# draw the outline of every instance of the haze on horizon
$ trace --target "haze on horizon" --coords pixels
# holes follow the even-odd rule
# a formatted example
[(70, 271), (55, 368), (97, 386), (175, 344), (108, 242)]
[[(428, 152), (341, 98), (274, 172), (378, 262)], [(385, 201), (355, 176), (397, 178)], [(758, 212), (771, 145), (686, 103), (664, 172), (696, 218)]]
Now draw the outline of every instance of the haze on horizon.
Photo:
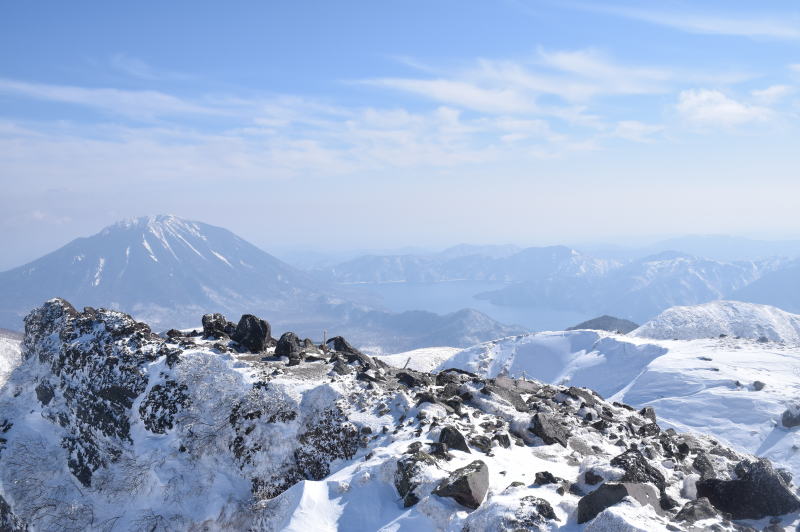
[(0, 270), (18, 265), (123, 218), (167, 212), (225, 227), (266, 249), (388, 249), (410, 246), (441, 248), (461, 242), (529, 245), (594, 242), (630, 243), (686, 234), (728, 234), (770, 239), (798, 238), (800, 69), (800, 12), (794, 2), (771, 2), (767, 8), (746, 2), (663, 3), (507, 1), (485, 5), (448, 1), (393, 3), (348, 2), (343, 4), (233, 2), (212, 9), (187, 2), (119, 4), (5, 3), (0, 13)]

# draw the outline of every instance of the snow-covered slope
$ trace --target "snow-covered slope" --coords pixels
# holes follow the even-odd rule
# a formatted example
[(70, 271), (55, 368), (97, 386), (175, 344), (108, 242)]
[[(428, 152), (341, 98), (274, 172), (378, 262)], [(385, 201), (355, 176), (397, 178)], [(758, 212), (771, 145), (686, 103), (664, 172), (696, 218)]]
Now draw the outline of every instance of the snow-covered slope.
[(754, 339), (762, 338), (770, 341), (800, 344), (800, 315), (791, 314), (771, 306), (733, 301), (715, 301), (709, 303), (693, 306), (679, 306), (668, 309), (655, 318), (630, 333), (631, 336), (656, 339), (679, 339), (683, 340), (707, 338), (715, 338), (721, 335)]
[[(249, 352), (243, 345), (268, 340), (263, 329), (240, 325), (233, 342), (209, 320), (205, 337), (159, 337), (121, 312), (88, 309), (80, 313), (62, 300), (51, 300), (27, 317), (22, 361), (0, 392), (0, 527), (4, 530), (85, 530), (422, 531), (581, 530), (680, 531), (713, 526), (728, 532), (738, 527), (719, 511), (729, 512), (740, 523), (763, 528), (776, 513), (783, 529), (800, 523), (800, 501), (786, 477), (766, 461), (757, 461), (708, 439), (661, 430), (651, 412), (608, 402), (589, 390), (506, 378), (488, 379), (455, 370), (435, 374), (397, 370), (356, 351), (340, 337), (328, 349), (285, 336), (267, 352)], [(592, 341), (584, 331), (574, 333), (578, 347)], [(748, 503), (732, 507), (731, 495)]]
[(0, 387), (5, 383), (8, 377), (16, 366), (20, 363), (21, 359), (20, 352), (20, 339), (0, 332)]
[(443, 362), (462, 350), (461, 348), (447, 347), (432, 347), (428, 348), (422, 348), (405, 352), (387, 355), (380, 355), (375, 357), (396, 368), (409, 368), (417, 371), (430, 372), (436, 369)]
[(729, 337), (686, 341), (670, 341), (640, 338), (595, 331), (567, 331), (538, 333), (489, 342), (465, 350), (440, 364), (440, 369), (452, 367), (473, 371), (484, 376), (504, 375), (533, 378), (552, 383), (591, 387), (607, 397), (639, 407), (654, 406), (659, 420), (680, 430), (711, 434), (740, 450), (769, 457), (800, 476), (800, 433), (797, 428), (788, 429), (781, 426), (781, 415), (800, 395), (800, 351), (794, 346), (771, 342), (764, 343), (749, 339)]

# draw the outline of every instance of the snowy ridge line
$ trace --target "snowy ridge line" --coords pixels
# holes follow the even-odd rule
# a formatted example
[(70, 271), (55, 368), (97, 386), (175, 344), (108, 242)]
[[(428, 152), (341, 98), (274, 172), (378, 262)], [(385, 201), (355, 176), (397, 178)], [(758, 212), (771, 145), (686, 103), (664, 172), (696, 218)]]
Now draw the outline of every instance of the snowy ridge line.
[[(122, 312), (87, 308), (80, 313), (64, 300), (54, 298), (28, 315), (21, 361), (0, 391), (0, 524), (11, 530), (138, 530), (142, 529), (277, 530), (497, 531), (502, 530), (693, 530), (707, 526), (729, 531), (770, 522), (793, 528), (799, 521), (800, 501), (789, 476), (769, 463), (729, 448), (713, 438), (661, 429), (654, 411), (607, 401), (589, 389), (500, 376), (491, 378), (455, 368), (434, 373), (394, 368), (355, 349), (341, 336), (319, 346), (288, 331), (274, 340), (269, 323), (247, 314), (236, 325), (218, 314), (203, 316), (203, 331), (194, 336), (172, 329), (163, 338)], [(582, 351), (604, 343), (585, 330), (543, 336), (539, 347), (580, 347)]]

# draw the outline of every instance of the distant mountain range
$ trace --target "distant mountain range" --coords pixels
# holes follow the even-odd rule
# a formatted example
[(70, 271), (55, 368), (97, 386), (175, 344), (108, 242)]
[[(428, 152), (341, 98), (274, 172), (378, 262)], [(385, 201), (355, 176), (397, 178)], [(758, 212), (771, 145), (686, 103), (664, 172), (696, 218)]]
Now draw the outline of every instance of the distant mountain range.
[(608, 314), (639, 322), (648, 320), (667, 308), (678, 305), (690, 305), (728, 298), (772, 304), (795, 311), (800, 305), (800, 263), (787, 258), (732, 261), (713, 260), (675, 251), (667, 251), (634, 260), (620, 260), (594, 257), (564, 246), (525, 249), (501, 255), (490, 255), (477, 249), (475, 253), (451, 257), (445, 253), (428, 255), (364, 256), (315, 273), (318, 278), (344, 285), (390, 283), (430, 283), (450, 281), (501, 281), (505, 284), (496, 289), (473, 295), (498, 306), (539, 308), (559, 311), (579, 311), (589, 315)]
[(236, 320), (241, 313), (255, 312), (284, 329), (293, 329), (304, 336), (321, 337), (324, 328), (335, 334), (345, 334), (359, 344), (369, 343), (379, 350), (401, 350), (434, 345), (469, 345), (475, 342), (518, 332), (519, 328), (507, 327), (473, 310), (442, 316), (427, 312), (392, 314), (370, 306), (345, 290), (297, 269), (254, 246), (225, 229), (172, 216), (151, 216), (117, 223), (88, 238), (79, 238), (40, 259), (0, 274), (0, 326), (15, 330), (22, 329), (22, 318), (30, 309), (55, 296), (66, 298), (80, 306), (97, 306), (123, 310), (156, 326), (198, 326), (203, 313), (221, 312)]

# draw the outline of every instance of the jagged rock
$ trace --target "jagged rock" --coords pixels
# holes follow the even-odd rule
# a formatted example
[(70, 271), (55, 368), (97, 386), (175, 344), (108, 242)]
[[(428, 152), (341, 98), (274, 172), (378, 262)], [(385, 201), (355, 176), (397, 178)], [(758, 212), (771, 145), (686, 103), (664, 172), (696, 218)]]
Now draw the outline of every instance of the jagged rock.
[(648, 423), (639, 427), (638, 432), (639, 436), (646, 437), (650, 437), (655, 436), (659, 434), (661, 429), (656, 423)]
[(404, 507), (410, 507), (420, 501), (419, 496), (413, 491), (419, 486), (419, 482), (417, 478), (426, 466), (435, 466), (436, 464), (434, 457), (417, 449), (411, 456), (404, 457), (398, 460), (394, 480), (395, 486), (399, 494), (403, 500)]
[(345, 339), (341, 336), (337, 336), (327, 340), (326, 345), (330, 345), (334, 351), (341, 353), (358, 354), (362, 353), (356, 349)]
[(171, 339), (182, 338), (187, 336), (186, 334), (179, 330), (175, 329), (171, 329), (166, 332), (166, 337)]
[(570, 431), (558, 423), (553, 417), (546, 414), (538, 413), (533, 416), (533, 425), (528, 430), (540, 438), (548, 445), (558, 443), (564, 447), (567, 447), (568, 440), (570, 436)]
[(465, 438), (459, 430), (452, 426), (446, 426), (441, 431), (438, 441), (447, 445), (449, 449), (459, 450), (467, 453), (471, 452), (468, 446)]
[(304, 351), (305, 347), (303, 343), (295, 333), (291, 332), (285, 332), (277, 342), (274, 354), (277, 356), (285, 356), (291, 358), (300, 358), (303, 351)]
[(460, 469), (453, 471), (448, 478), (442, 481), (432, 493), (442, 497), (449, 497), (454, 499), (463, 506), (474, 509), (479, 507), (488, 491), (489, 479), (488, 467), (483, 461), (477, 460)]
[(625, 472), (620, 481), (632, 483), (644, 483), (648, 482), (654, 484), (662, 493), (666, 486), (666, 481), (662, 473), (648, 462), (647, 460), (638, 449), (631, 449), (613, 458), (610, 462), (611, 465), (623, 469)]
[(219, 313), (215, 313), (211, 314), (207, 314), (202, 316), (203, 337), (208, 338), (222, 338), (229, 337), (235, 332), (236, 326), (225, 318), (225, 316)]
[(674, 518), (675, 521), (693, 524), (698, 521), (717, 518), (722, 516), (711, 504), (708, 498), (702, 497), (695, 500), (690, 501), (685, 504)]
[(54, 396), (54, 392), (52, 386), (46, 383), (41, 383), (35, 387), (35, 391), (38, 399), (43, 405), (47, 406)]
[(714, 507), (731, 515), (733, 519), (759, 519), (767, 516), (780, 515), (800, 509), (800, 501), (783, 478), (766, 459), (758, 459), (753, 461), (745, 460), (739, 463), (734, 470), (737, 478), (729, 480), (716, 479), (714, 478), (701, 480), (696, 483), (698, 497), (707, 497)]
[(604, 510), (620, 502), (626, 497), (630, 496), (642, 505), (650, 505), (657, 513), (661, 513), (658, 491), (648, 484), (626, 483), (604, 483), (594, 491), (581, 498), (578, 504), (577, 522), (580, 524), (588, 522)]
[(268, 322), (253, 315), (249, 314), (242, 315), (231, 337), (235, 341), (252, 352), (257, 353), (264, 351), (267, 347), (271, 338), (271, 328)]

